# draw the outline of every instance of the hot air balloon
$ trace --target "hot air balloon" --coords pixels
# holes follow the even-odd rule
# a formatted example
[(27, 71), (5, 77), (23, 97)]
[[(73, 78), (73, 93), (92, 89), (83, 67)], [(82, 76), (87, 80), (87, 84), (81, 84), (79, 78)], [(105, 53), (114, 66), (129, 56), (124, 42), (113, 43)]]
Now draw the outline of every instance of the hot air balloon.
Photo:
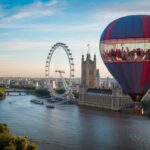
[(121, 86), (124, 92), (130, 95), (134, 102), (140, 102), (150, 87), (150, 16), (148, 15), (133, 15), (131, 16), (126, 16), (113, 21), (106, 27), (101, 36), (100, 41), (100, 52), (103, 60), (106, 66), (110, 72), (118, 82)]

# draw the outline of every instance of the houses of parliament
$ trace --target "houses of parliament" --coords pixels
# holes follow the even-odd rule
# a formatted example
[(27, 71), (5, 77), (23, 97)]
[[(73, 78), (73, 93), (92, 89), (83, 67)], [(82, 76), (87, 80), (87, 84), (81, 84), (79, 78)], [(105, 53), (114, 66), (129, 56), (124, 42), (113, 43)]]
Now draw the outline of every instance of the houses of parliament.
[(132, 102), (131, 98), (127, 95), (123, 94), (122, 90), (120, 87), (106, 88), (101, 88), (99, 82), (100, 79), (99, 74), (99, 70), (96, 69), (96, 56), (95, 54), (92, 61), (92, 59), (90, 53), (87, 53), (86, 57), (86, 59), (84, 55), (82, 55), (81, 62), (81, 84), (78, 103), (80, 105), (95, 107), (113, 110), (119, 110), (126, 106), (127, 105), (132, 103)]

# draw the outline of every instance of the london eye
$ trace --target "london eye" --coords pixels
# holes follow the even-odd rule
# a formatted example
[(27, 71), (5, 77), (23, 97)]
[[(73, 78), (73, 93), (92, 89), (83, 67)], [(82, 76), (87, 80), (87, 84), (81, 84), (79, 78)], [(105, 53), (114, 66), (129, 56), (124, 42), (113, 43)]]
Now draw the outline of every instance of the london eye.
[[(72, 85), (74, 78), (74, 64), (72, 55), (71, 51), (66, 44), (62, 43), (57, 43), (53, 45), (50, 50), (46, 59), (45, 72), (45, 76), (47, 80), (47, 85), (49, 89), (51, 96), (57, 98), (71, 100), (69, 99), (73, 100), (74, 99), (74, 95), (72, 93), (72, 87), (73, 83)], [(57, 72), (59, 74), (65, 90), (66, 91), (62, 94), (60, 94), (56, 93), (54, 89), (53, 88), (52, 83), (51, 68), (52, 68), (51, 63), (52, 57), (54, 54), (54, 52), (59, 48), (60, 48), (64, 51), (65, 51), (66, 54), (68, 59), (69, 65), (69, 75), (68, 77), (66, 82), (66, 80), (63, 76), (63, 73), (66, 73), (62, 70), (58, 70), (58, 69), (54, 71)]]

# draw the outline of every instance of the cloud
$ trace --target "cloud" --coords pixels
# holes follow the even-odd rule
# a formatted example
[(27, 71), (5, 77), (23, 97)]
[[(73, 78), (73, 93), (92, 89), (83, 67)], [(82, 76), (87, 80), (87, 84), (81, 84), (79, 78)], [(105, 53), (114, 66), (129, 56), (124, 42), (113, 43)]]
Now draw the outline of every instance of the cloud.
[[(20, 7), (16, 7), (9, 11), (15, 12), (11, 15), (6, 17), (1, 18), (0, 28), (3, 29), (10, 29), (29, 30), (43, 32), (62, 32), (60, 31), (66, 32), (64, 31), (71, 32), (77, 32), (75, 31), (83, 32), (87, 31), (90, 32), (99, 31), (97, 32), (102, 32), (102, 31), (106, 25), (115, 19), (123, 16), (135, 14), (150, 14), (150, 1), (146, 0), (141, 1), (139, 0), (129, 1), (121, 3), (116, 3), (100, 4), (102, 3), (94, 4), (89, 6), (88, 4), (82, 6), (82, 8), (86, 10), (88, 8), (89, 11), (85, 13), (80, 13), (83, 11), (76, 12), (76, 16), (79, 15), (81, 20), (76, 23), (65, 23), (65, 21), (60, 24), (60, 23), (44, 23), (39, 22), (35, 24), (27, 24), (29, 23), (21, 24), (23, 23), (19, 24), (15, 21), (20, 20), (22, 20), (28, 18), (37, 18), (47, 16), (52, 16), (57, 14), (56, 18), (58, 16), (63, 14), (63, 10), (70, 8), (75, 9), (76, 5), (74, 5), (68, 2), (64, 1), (52, 0), (54, 1), (49, 1), (46, 3), (39, 1), (37, 1), (29, 5), (27, 5)], [(64, 19), (68, 16), (72, 16), (73, 18), (75, 14), (68, 12), (70, 11), (65, 11), (64, 15)], [(85, 19), (89, 21), (82, 21), (82, 18), (85, 18), (85, 14), (86, 15), (88, 19)], [(6, 14), (6, 12), (2, 11), (2, 15)], [(0, 8), (0, 13), (2, 9), (2, 5)], [(7, 22), (12, 22), (10, 23)]]
[[(129, 1), (121, 3), (95, 4), (89, 6), (87, 3), (87, 5), (83, 5), (82, 8), (86, 10), (88, 8), (89, 8), (87, 12), (86, 13), (76, 12), (76, 16), (79, 15), (81, 20), (75, 23), (74, 24), (72, 20), (71, 23), (65, 23), (65, 21), (61, 23), (44, 23), (39, 22), (35, 24), (19, 24), (15, 21), (22, 19), (31, 18), (33, 18), (56, 15), (57, 14), (58, 16), (64, 13), (62, 11), (68, 8), (76, 9), (76, 5), (71, 5), (71, 3), (64, 1), (52, 0), (54, 1), (49, 1), (46, 3), (38, 1), (32, 4), (25, 6), (12, 8), (15, 13), (9, 16), (2, 19), (1, 18), (0, 28), (3, 29), (10, 29), (29, 30), (43, 32), (48, 32), (46, 31), (53, 32), (77, 32), (75, 31), (82, 32), (86, 32), (84, 31), (92, 32), (96, 31), (101, 32), (106, 26), (109, 23), (115, 19), (123, 16), (137, 14), (150, 14), (150, 1), (146, 0), (141, 1), (139, 0), (134, 0), (129, 2)], [(70, 17), (74, 17), (75, 14), (68, 12), (70, 11), (65, 11), (64, 16), (63, 15), (64, 19), (68, 16)], [(87, 21), (82, 21), (82, 18), (86, 18), (85, 15), (87, 16)], [(56, 16), (56, 20), (57, 20), (57, 16)], [(1, 11), (1, 6), (0, 9)], [(10, 22), (12, 23), (7, 23)]]
[(46, 50), (48, 46), (49, 48), (49, 42), (39, 41), (33, 41), (25, 40), (27, 41), (19, 40), (12, 40), (10, 41), (0, 42), (1, 51), (2, 50), (8, 51), (7, 50), (11, 51), (16, 50), (14, 51), (19, 50), (19, 51), (23, 50), (37, 50), (42, 49), (43, 51), (46, 47)]
[(95, 9), (92, 9), (91, 17), (92, 17), (96, 20), (101, 18), (102, 20), (103, 18), (104, 22), (113, 20), (123, 16), (129, 15), (146, 14), (150, 15), (150, 8), (149, 10), (150, 5), (150, 1), (148, 0), (134, 0), (130, 1), (125, 1), (122, 3), (115, 3), (99, 5), (95, 5), (94, 8)]
[(54, 32), (66, 32), (64, 31), (68, 32), (72, 31), (74, 32), (78, 31), (82, 32), (89, 31), (87, 32), (92, 31), (98, 31), (100, 30), (99, 25), (99, 23), (91, 23), (87, 24), (89, 23), (77, 24), (64, 24), (60, 25), (56, 24), (50, 25), (44, 24), (46, 25), (37, 24), (33, 25), (33, 24), (28, 25), (16, 24), (8, 24), (0, 23), (0, 29), (11, 29), (28, 30), (36, 31), (47, 32), (47, 31)]
[(10, 22), (14, 21), (21, 20), (28, 18), (38, 18), (46, 16), (51, 16), (57, 14), (55, 13), (60, 13), (61, 10), (66, 8), (67, 5), (68, 4), (62, 1), (53, 0), (51, 1), (45, 2), (37, 1), (31, 4), (19, 7), (19, 6), (14, 7), (9, 10), (3, 8), (5, 7), (1, 6), (0, 9), (0, 13), (1, 11), (3, 15), (1, 15), (1, 22)]
[(7, 54), (3, 55), (0, 55), (0, 62), (1, 66), (4, 62), (7, 62), (13, 60), (14, 57), (15, 59), (15, 55), (9, 55), (11, 54), (5, 55)]
[[(48, 51), (53, 45), (59, 41), (56, 40), (55, 39), (35, 40), (21, 40), (15, 39), (13, 40), (2, 42), (0, 42), (1, 51), (22, 51), (26, 50), (27, 51), (29, 50), (41, 52), (39, 51)], [(82, 52), (86, 51), (87, 47), (87, 44), (90, 43), (91, 50), (92, 49), (98, 49), (98, 44), (100, 43), (93, 41), (95, 40), (91, 41), (90, 37), (89, 39), (88, 37), (81, 40), (78, 40), (72, 37), (73, 38), (65, 38), (60, 41), (59, 42), (62, 42), (67, 44), (71, 50), (81, 50), (82, 48)]]

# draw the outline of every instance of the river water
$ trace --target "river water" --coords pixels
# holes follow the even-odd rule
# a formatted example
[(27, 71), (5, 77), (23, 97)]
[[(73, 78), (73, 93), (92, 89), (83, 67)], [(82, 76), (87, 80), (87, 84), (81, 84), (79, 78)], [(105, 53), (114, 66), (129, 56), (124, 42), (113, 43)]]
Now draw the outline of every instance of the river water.
[(31, 98), (32, 99), (36, 97), (32, 95), (28, 95), (24, 96), (7, 96), (5, 100), (0, 102), (0, 122), (7, 123), (9, 126), (13, 134), (16, 135), (29, 136), (30, 140), (38, 143), (40, 150), (150, 150), (150, 121), (147, 117), (129, 115), (116, 112), (98, 110), (89, 108), (81, 107), (74, 105), (59, 105), (53, 109), (47, 108), (43, 105), (37, 105), (30, 102)]

